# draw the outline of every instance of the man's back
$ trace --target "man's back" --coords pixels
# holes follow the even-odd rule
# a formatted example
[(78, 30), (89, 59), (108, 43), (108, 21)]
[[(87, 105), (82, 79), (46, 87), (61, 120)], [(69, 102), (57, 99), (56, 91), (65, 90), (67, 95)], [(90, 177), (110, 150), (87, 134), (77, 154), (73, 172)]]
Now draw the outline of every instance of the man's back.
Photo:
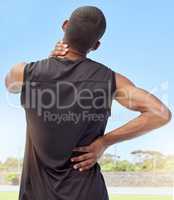
[[(108, 200), (108, 196), (103, 178), (100, 172), (100, 168), (97, 162), (105, 150), (113, 144), (134, 138), (164, 125), (171, 120), (171, 112), (166, 105), (161, 102), (158, 98), (143, 89), (139, 88), (128, 78), (118, 73), (116, 73), (104, 66), (91, 60), (86, 58), (88, 53), (92, 51), (97, 50), (100, 45), (100, 41), (106, 30), (106, 19), (103, 13), (99, 8), (91, 6), (86, 6), (75, 9), (68, 20), (63, 21), (62, 28), (64, 32), (63, 41), (63, 48), (58, 45), (50, 56), (63, 57), (70, 60), (63, 60), (52, 58), (29, 64), (21, 63), (14, 66), (7, 75), (5, 79), (5, 83), (9, 92), (14, 93), (20, 93), (22, 89), (21, 100), (26, 112), (27, 126), (27, 138), (23, 171), (21, 185), (20, 196), (20, 200), (84, 200)], [(114, 99), (123, 106), (133, 111), (139, 111), (140, 115), (122, 126), (111, 131), (103, 136), (110, 110), (113, 92), (114, 94)], [(25, 83), (21, 89), (21, 82)], [(83, 152), (83, 155), (76, 156), (78, 151), (78, 155)]]
[(27, 122), (27, 138), (25, 156), (20, 195), (20, 200), (30, 199), (35, 200), (41, 199), (50, 200), (75, 200), (80, 199), (87, 200), (100, 199), (107, 200), (108, 196), (98, 163), (88, 171), (82, 172), (73, 169), (70, 159), (72, 156), (77, 155), (77, 152), (73, 152), (73, 148), (84, 145), (88, 145), (96, 139), (104, 134), (105, 129), (110, 112), (112, 99), (112, 95), (115, 90), (115, 73), (107, 67), (86, 58), (75, 61), (56, 59), (54, 57), (26, 65), (24, 72), (24, 82), (21, 95), (21, 102), (25, 109)]

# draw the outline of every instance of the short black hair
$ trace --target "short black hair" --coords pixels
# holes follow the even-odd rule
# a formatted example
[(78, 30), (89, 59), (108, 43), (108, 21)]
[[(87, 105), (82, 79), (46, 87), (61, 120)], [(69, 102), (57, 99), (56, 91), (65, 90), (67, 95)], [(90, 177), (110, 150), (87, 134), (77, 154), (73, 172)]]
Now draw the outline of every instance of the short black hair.
[(97, 41), (101, 39), (101, 38), (104, 34), (106, 29), (106, 19), (103, 13), (99, 8), (92, 6), (84, 6), (76, 9), (72, 14), (69, 20), (69, 21), (65, 34), (66, 42), (70, 45), (76, 50), (82, 53), (86, 53)]

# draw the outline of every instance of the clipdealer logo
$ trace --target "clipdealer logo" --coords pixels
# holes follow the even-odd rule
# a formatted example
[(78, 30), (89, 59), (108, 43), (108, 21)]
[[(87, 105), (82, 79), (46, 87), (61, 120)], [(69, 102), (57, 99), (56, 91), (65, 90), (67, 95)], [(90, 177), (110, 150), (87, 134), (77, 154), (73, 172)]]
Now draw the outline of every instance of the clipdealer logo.
[[(25, 85), (24, 94), (22, 98), (22, 102), (23, 106), (27, 109), (32, 109), (36, 111), (39, 116), (45, 115), (46, 117), (50, 119), (51, 117), (48, 117), (48, 112), (52, 109), (57, 109), (57, 111), (63, 110), (67, 110), (72, 108), (76, 105), (77, 106), (82, 110), (90, 110), (95, 109), (99, 110), (103, 109), (107, 110), (111, 106), (112, 100), (111, 88), (111, 84), (112, 83), (108, 82), (106, 87), (104, 88), (97, 88), (91, 89), (87, 88), (83, 88), (79, 90), (74, 83), (65, 81), (54, 83), (54, 87), (40, 87), (40, 83), (27, 81)], [(69, 92), (66, 96), (71, 96), (71, 100), (64, 99), (63, 100), (61, 91), (64, 91), (64, 89)], [(70, 113), (67, 116), (75, 118), (79, 118), (77, 115)], [(61, 115), (63, 117), (57, 116), (57, 118), (65, 118), (65, 115)], [(85, 114), (85, 111), (84, 114), (81, 114), (81, 118), (84, 118)], [(52, 116), (55, 116), (55, 114), (52, 115)], [(49, 116), (51, 116), (51, 115), (50, 113)]]

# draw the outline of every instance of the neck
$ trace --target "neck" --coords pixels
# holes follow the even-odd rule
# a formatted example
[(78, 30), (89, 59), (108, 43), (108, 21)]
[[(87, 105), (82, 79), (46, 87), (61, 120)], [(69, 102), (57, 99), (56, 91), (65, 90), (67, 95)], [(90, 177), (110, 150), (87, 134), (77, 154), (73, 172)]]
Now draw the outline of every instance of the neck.
[(69, 46), (69, 50), (65, 57), (66, 58), (70, 60), (76, 60), (84, 58), (86, 58), (87, 55), (85, 54), (83, 54), (77, 51), (70, 47)]
[(80, 59), (85, 58), (87, 57), (87, 53), (82, 53), (78, 51), (71, 47), (68, 43), (64, 37), (63, 41), (64, 43), (69, 45), (69, 49), (68, 54), (67, 52), (66, 56), (63, 57), (66, 58), (70, 60), (76, 60)]

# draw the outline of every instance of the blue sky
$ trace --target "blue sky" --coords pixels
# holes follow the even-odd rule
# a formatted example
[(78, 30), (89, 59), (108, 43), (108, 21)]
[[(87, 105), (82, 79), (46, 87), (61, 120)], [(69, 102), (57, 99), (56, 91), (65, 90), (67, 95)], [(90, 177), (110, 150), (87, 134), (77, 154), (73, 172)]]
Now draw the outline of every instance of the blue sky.
[[(100, 7), (104, 12), (107, 18), (107, 31), (103, 39), (101, 48), (96, 52), (88, 56), (105, 64), (114, 70), (127, 76), (138, 86), (152, 92), (169, 105), (173, 112), (174, 106), (174, 94), (172, 89), (174, 84), (173, 73), (174, 75), (174, 62), (173, 58), (174, 50), (174, 15), (173, 11), (174, 7), (174, 0), (168, 0), (164, 1), (160, 0), (148, 0), (144, 1), (134, 0), (121, 0), (99, 1), (65, 0), (60, 2), (55, 0), (44, 1), (38, 0), (25, 0), (27, 1), (17, 0), (13, 1), (8, 0), (0, 2), (0, 74), (0, 108), (1, 112), (0, 119), (0, 161), (9, 156), (22, 156), (25, 143), (25, 117), (24, 112), (19, 105), (19, 96), (8, 95), (4, 87), (4, 76), (13, 64), (23, 61), (29, 62), (33, 60), (38, 60), (47, 57), (57, 40), (61, 39), (63, 34), (60, 27), (63, 20), (67, 18), (74, 9), (82, 5), (94, 5)], [(116, 151), (124, 159), (130, 159), (129, 152), (138, 149), (144, 149), (159, 150), (164, 153), (174, 153), (173, 140), (174, 121), (172, 120), (168, 125), (139, 138), (119, 144), (108, 149), (108, 151), (112, 153)], [(125, 109), (116, 103), (113, 103), (113, 115), (110, 119), (107, 127), (107, 131), (120, 126), (136, 116), (139, 113), (134, 113)]]

